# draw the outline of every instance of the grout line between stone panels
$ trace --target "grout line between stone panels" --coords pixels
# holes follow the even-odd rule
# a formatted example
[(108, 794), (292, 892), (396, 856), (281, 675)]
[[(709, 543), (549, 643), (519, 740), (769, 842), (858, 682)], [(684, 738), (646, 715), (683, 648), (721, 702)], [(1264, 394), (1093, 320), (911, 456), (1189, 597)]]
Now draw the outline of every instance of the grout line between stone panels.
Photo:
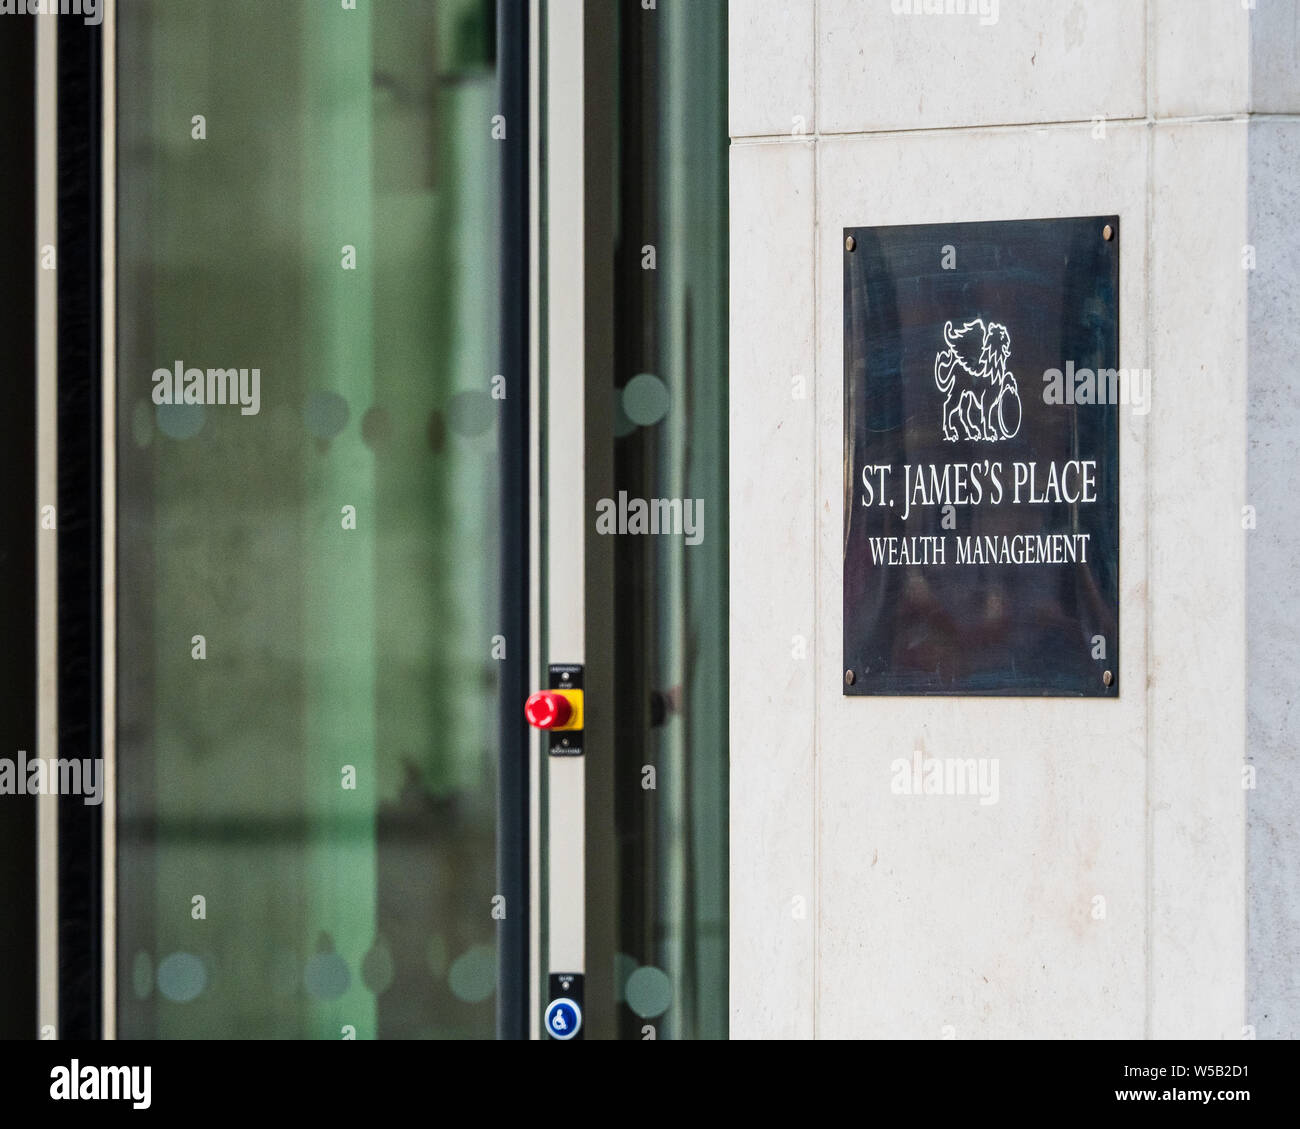
[(819, 1035), (821, 974), (820, 945), (822, 911), (820, 858), (822, 838), (821, 812), (820, 705), (820, 627), (823, 622), (821, 605), (819, 528), (821, 475), (819, 406), (821, 397), (822, 347), (819, 315), (821, 267), (820, 252), (820, 138), (821, 108), (819, 100), (819, 22), (820, 2), (813, 3), (812, 94), (813, 98), (812, 187), (812, 319), (813, 341), (813, 503), (811, 519), (813, 542), (813, 570), (812, 577), (814, 601), (812, 702), (813, 706), (813, 841), (812, 846), (814, 915), (812, 932), (813, 964), (812, 1034), (814, 1041)]
[[(1060, 131), (1073, 128), (1090, 129), (1095, 121), (1090, 119), (1066, 119), (1042, 122), (1023, 122), (974, 124), (920, 128), (833, 132), (823, 131), (818, 127), (808, 133), (800, 134), (788, 133), (754, 134), (730, 137), (732, 146), (813, 143), (825, 140), (850, 141), (866, 141), (879, 138), (898, 138), (920, 136), (934, 136), (951, 133), (973, 133), (1023, 132), (1027, 130)], [(1300, 121), (1300, 113), (1265, 113), (1242, 110), (1213, 114), (1156, 117), (1149, 114), (1106, 118), (1107, 126), (1123, 125), (1140, 126), (1165, 125), (1169, 126), (1239, 122), (1261, 119), (1284, 121)]]
[[(1242, 803), (1242, 1025), (1251, 1022), (1251, 987), (1254, 977), (1251, 961), (1251, 794), (1243, 789)], [(1243, 764), (1252, 764), (1251, 747), (1251, 709), (1249, 705), (1251, 678), (1251, 543), (1246, 541), (1242, 556), (1242, 575), (1244, 579), (1242, 598), (1242, 638), (1245, 642), (1245, 708), (1242, 746)], [(1245, 460), (1242, 496), (1248, 504), (1251, 499), (1251, 284), (1252, 271), (1245, 278), (1245, 406), (1243, 423)], [(1252, 15), (1245, 40), (1245, 103), (1249, 109), (1255, 107), (1255, 19)], [(1245, 167), (1242, 171), (1245, 184), (1245, 242), (1255, 246), (1255, 235), (1252, 231), (1253, 201), (1251, 197), (1251, 128), (1248, 123), (1245, 135)], [(1295, 34), (1295, 14), (1292, 14), (1292, 34)]]
[(819, 83), (820, 65), (820, 2), (814, 0), (812, 7), (813, 37), (812, 54), (812, 73), (811, 78), (812, 92), (814, 133), (820, 130), (821, 114)]
[(813, 144), (812, 282), (813, 288), (812, 316), (813, 338), (813, 504), (811, 517), (813, 554), (814, 633), (812, 702), (813, 706), (813, 847), (812, 856), (814, 872), (813, 985), (812, 1019), (814, 1040), (819, 1036), (819, 1008), (821, 980), (820, 943), (822, 910), (820, 861), (822, 837), (821, 813), (820, 702), (820, 629), (824, 621), (821, 604), (820, 567), (821, 462), (820, 453), (820, 405), (822, 394), (822, 345), (819, 319), (821, 266), (820, 251), (820, 146)]
[[(1153, 695), (1149, 674), (1152, 651), (1153, 611), (1149, 597), (1152, 578), (1151, 462), (1152, 430), (1149, 426), (1144, 435), (1143, 457), (1145, 486), (1144, 506), (1145, 562), (1144, 591), (1148, 594), (1144, 618), (1144, 655), (1143, 688), (1145, 696), (1144, 757), (1144, 841), (1145, 862), (1143, 1038), (1149, 1040), (1152, 1036), (1152, 1020), (1154, 1001), (1154, 826), (1152, 812), (1153, 743), (1152, 734), (1155, 712), (1152, 705)], [(1151, 0), (1146, 0), (1144, 28), (1145, 36), (1147, 123), (1145, 207), (1146, 215), (1144, 279), (1145, 346), (1147, 363), (1151, 364), (1154, 342), (1152, 293), (1154, 240), (1155, 145), (1154, 116), (1155, 62), (1151, 48), (1155, 15)]]
[[(1241, 1025), (1254, 1027), (1252, 1009), (1256, 979), (1251, 936), (1253, 898), (1252, 893), (1252, 792), (1243, 790), (1241, 816), (1243, 841), (1241, 886), (1243, 897), (1241, 925), (1242, 976)], [(1252, 186), (1252, 152), (1254, 131), (1249, 123), (1254, 118), (1284, 121), (1295, 121), (1300, 115), (1255, 113), (1256, 77), (1254, 64), (1255, 24), (1252, 16), (1246, 46), (1247, 106), (1251, 107), (1244, 142), (1245, 224), (1244, 235), (1247, 245), (1255, 245), (1253, 218), (1255, 213)], [(1244, 299), (1245, 337), (1244, 362), (1245, 374), (1243, 427), (1244, 435), (1243, 497), (1249, 505), (1253, 454), (1250, 445), (1253, 324), (1252, 317), (1254, 274), (1252, 270), (1246, 274)], [(1244, 642), (1243, 763), (1253, 765), (1249, 700), (1250, 656), (1251, 541), (1246, 539), (1240, 564), (1244, 581), (1243, 588), (1241, 636)], [(1293, 13), (1291, 33), (1295, 36), (1297, 15)]]
[[(1252, 1008), (1256, 978), (1252, 955), (1251, 930), (1253, 904), (1251, 870), (1252, 791), (1242, 789), (1240, 814), (1242, 841), (1242, 913), (1241, 917), (1242, 993), (1239, 1021), (1244, 1036), (1246, 1025), (1253, 1026)], [(1244, 281), (1243, 310), (1246, 329), (1241, 360), (1244, 368), (1243, 411), (1240, 423), (1244, 456), (1241, 483), (1242, 496), (1249, 505), (1253, 455), (1250, 442), (1251, 420), (1251, 388), (1254, 370), (1252, 352), (1255, 337), (1252, 317), (1255, 286), (1255, 271), (1248, 271)], [(1254, 765), (1249, 701), (1250, 697), (1251, 650), (1249, 633), (1251, 597), (1251, 540), (1244, 539), (1240, 564), (1243, 586), (1240, 629), (1243, 642), (1243, 683), (1242, 742), (1243, 764)], [(1243, 235), (1246, 245), (1255, 246), (1255, 198), (1252, 182), (1252, 149), (1256, 132), (1248, 122), (1243, 143), (1242, 179), (1245, 187)], [(1248, 66), (1249, 81), (1253, 84), (1253, 67)]]

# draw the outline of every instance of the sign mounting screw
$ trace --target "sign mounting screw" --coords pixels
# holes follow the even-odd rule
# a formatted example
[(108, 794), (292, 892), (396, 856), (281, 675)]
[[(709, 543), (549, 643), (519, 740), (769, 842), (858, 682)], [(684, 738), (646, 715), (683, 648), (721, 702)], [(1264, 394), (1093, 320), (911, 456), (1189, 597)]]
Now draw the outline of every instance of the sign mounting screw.
[(846, 685), (852, 686), (856, 680), (856, 676), (854, 671), (850, 669), (845, 672), (844, 678)]
[(1104, 240), (1111, 241), (1114, 236), (1114, 231), (1111, 225), (1108, 224), (1104, 226), (1102, 234)]
[(847, 251), (851, 253), (856, 250), (856, 239), (851, 235), (846, 238), (845, 245)]
[(1108, 687), (1112, 685), (1114, 678), (1112, 671), (1108, 670), (1103, 673), (1102, 678), (1104, 685)]

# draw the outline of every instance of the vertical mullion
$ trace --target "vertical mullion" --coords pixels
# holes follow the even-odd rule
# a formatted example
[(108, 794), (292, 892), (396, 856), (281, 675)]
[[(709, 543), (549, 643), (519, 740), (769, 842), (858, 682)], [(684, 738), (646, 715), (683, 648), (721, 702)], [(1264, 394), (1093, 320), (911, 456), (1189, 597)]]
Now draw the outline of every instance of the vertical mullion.
[[(4, 19), (0, 21), (0, 100), (15, 111), (0, 115), (0, 158), (7, 173), (0, 185), (0, 257), (13, 268), (0, 273), (0, 337), (12, 375), (6, 385), (5, 411), (0, 414), (0, 465), (6, 488), (0, 495), (1, 519), (7, 532), (5, 552), (0, 553), (0, 635), (5, 641), (0, 668), (7, 694), (0, 695), (0, 728), (6, 740), (0, 756), (14, 762), (20, 750), (35, 756), (37, 682), (36, 559), (41, 499), (37, 491), (36, 318), (40, 273), (40, 238), (36, 224), (36, 111), (27, 112), (37, 80), (33, 20)], [(39, 1011), (35, 975), (46, 959), (38, 946), (37, 806), (35, 797), (3, 793), (0, 798), (0, 957), (0, 1039), (31, 1039), (39, 1023), (54, 1022)]]
[[(545, 41), (543, 0), (529, 0), (529, 197), (529, 488), (528, 671), (539, 675), (543, 669), (546, 586), (546, 562), (542, 547), (544, 538), (543, 471), (546, 456), (544, 355), (546, 346), (543, 275), (545, 268), (545, 193), (542, 173), (544, 146)], [(542, 836), (542, 819), (545, 808), (545, 779), (541, 734), (529, 732), (527, 750), (529, 769), (529, 858), (528, 1038), (539, 1039), (545, 963), (545, 939), (542, 910), (545, 902), (545, 861)]]
[(613, 550), (608, 538), (596, 536), (589, 516), (612, 489), (613, 375), (613, 221), (614, 10), (602, 0), (575, 0), (547, 6), (545, 118), (546, 142), (546, 489), (547, 661), (585, 664), (584, 756), (550, 758), (547, 768), (548, 971), (584, 974), (584, 1032), (589, 1039), (617, 1036), (613, 986), (617, 893), (613, 798)]
[[(108, 452), (103, 448), (101, 178), (102, 40), (100, 27), (48, 16), (58, 38), (57, 177), (57, 383), (58, 479), (57, 524), (58, 756), (90, 764), (103, 780), (103, 578), (100, 572), (103, 554), (102, 471)], [(103, 792), (96, 803), (79, 794), (58, 796), (58, 910), (59, 1038), (96, 1039), (103, 1033)]]
[(522, 717), (522, 704), (528, 692), (529, 651), (528, 570), (530, 531), (528, 479), (530, 390), (529, 275), (530, 268), (529, 11), (516, 0), (497, 0), (499, 110), (508, 125), (501, 158), (500, 289), (500, 372), (506, 376), (507, 397), (501, 406), (499, 503), (500, 527), (499, 579), (500, 629), (507, 642), (506, 659), (501, 663), (499, 688), (497, 858), (499, 892), (506, 896), (506, 913), (498, 928), (497, 1035), (505, 1040), (528, 1037), (529, 905), (529, 736)]
[[(544, 533), (547, 585), (546, 662), (585, 662), (584, 453), (584, 175), (583, 0), (547, 4), (545, 117), (546, 339)], [(584, 903), (584, 757), (547, 759), (547, 972), (576, 973), (585, 972)]]

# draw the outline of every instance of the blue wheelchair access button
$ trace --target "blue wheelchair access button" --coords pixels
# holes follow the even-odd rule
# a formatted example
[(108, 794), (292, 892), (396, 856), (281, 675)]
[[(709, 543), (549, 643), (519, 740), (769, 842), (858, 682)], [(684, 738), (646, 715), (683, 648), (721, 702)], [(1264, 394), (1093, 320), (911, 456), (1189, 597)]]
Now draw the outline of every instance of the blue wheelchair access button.
[(558, 1040), (568, 1040), (577, 1036), (582, 1024), (582, 1014), (579, 1005), (571, 999), (561, 998), (551, 1002), (546, 1011), (544, 1019), (544, 1026), (551, 1037)]

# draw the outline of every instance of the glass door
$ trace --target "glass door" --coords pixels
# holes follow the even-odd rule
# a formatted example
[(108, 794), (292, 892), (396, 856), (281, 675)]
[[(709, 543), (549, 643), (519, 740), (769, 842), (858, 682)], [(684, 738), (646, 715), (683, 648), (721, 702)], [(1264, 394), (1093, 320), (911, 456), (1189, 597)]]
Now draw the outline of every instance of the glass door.
[[(614, 242), (613, 503), (627, 506), (628, 520), (614, 542), (616, 777), (635, 786), (620, 788), (615, 809), (620, 897), (616, 981), (620, 1033), (627, 1038), (725, 1038), (727, 1031), (728, 626), (727, 439), (728, 272), (727, 5), (723, 0), (660, 0), (653, 15), (633, 0), (618, 5), (617, 223)], [(634, 518), (638, 501), (645, 503), (648, 520), (639, 534)]]
[(521, 713), (527, 664), (527, 5), (491, 0), (230, 0), (206, 5), (124, 0), (116, 6), (117, 258), (116, 420), (117, 502), (115, 954), (116, 1034), (131, 1038), (458, 1038), (526, 1035), (529, 919), (526, 732)]

